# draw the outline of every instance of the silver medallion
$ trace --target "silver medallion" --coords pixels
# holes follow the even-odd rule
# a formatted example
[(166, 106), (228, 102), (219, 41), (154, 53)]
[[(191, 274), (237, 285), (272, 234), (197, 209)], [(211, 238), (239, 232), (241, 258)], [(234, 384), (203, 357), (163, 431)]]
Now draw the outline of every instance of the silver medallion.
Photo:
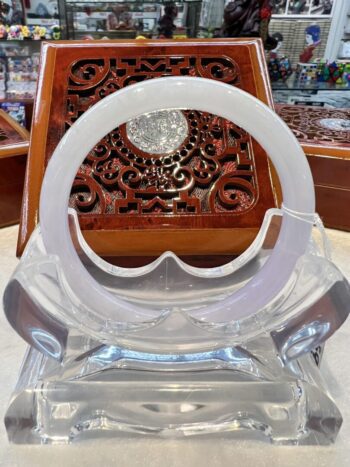
[(173, 152), (181, 146), (187, 137), (189, 130), (187, 120), (184, 115), (180, 110), (163, 110), (141, 115), (126, 124), (127, 137), (133, 145), (144, 152), (152, 154), (167, 154)]
[(323, 127), (330, 130), (337, 131), (350, 131), (350, 120), (348, 119), (334, 118), (325, 118), (327, 119), (323, 119), (319, 120), (319, 124)]

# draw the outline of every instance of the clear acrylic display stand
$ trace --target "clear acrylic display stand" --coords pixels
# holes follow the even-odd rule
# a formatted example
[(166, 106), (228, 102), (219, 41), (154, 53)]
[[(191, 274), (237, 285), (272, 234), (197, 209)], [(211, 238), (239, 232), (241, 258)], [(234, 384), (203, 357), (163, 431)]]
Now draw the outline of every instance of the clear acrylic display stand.
[[(5, 291), (4, 305), (6, 316), (14, 328), (30, 345), (5, 420), (9, 440), (19, 443), (68, 443), (94, 438), (133, 435), (173, 437), (205, 434), (267, 440), (279, 444), (327, 444), (335, 439), (342, 422), (341, 414), (328, 393), (312, 351), (323, 344), (344, 322), (350, 311), (350, 287), (343, 275), (317, 245), (313, 238), (313, 225), (318, 225), (326, 244), (322, 225), (314, 211), (314, 196), (311, 174), (302, 150), (287, 126), (266, 106), (241, 90), (211, 80), (175, 77), (152, 80), (125, 88), (106, 98), (84, 114), (65, 135), (50, 160), (43, 183), (40, 206), (40, 223)], [(237, 259), (221, 267), (203, 269), (189, 266), (169, 251), (148, 266), (131, 269), (112, 266), (94, 254), (83, 239), (75, 212), (67, 210), (69, 194), (78, 167), (90, 149), (111, 129), (144, 113), (189, 108), (212, 113), (233, 121), (251, 134), (269, 154), (276, 168), (282, 185), (284, 204), (282, 208), (268, 211), (259, 234), (249, 249)]]

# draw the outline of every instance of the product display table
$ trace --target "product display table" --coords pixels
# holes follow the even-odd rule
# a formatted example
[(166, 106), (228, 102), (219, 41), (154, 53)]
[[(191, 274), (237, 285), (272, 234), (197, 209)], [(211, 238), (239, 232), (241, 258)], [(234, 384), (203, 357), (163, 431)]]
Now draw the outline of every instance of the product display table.
[(284, 105), (277, 105), (276, 110), (279, 115), (288, 125), (301, 144), (309, 162), (314, 179), (316, 196), (317, 210), (326, 226), (332, 228), (338, 228), (342, 230), (350, 230), (350, 212), (349, 208), (350, 194), (350, 111), (346, 109), (328, 109), (315, 107)]
[[(228, 437), (200, 437), (180, 440), (151, 437), (145, 438), (138, 437), (133, 439), (126, 437), (107, 442), (99, 442), (83, 443), (72, 446), (21, 446), (9, 445), (2, 420), (11, 393), (15, 384), (25, 350), (25, 344), (8, 325), (4, 315), (0, 312), (0, 332), (1, 370), (0, 399), (1, 403), (0, 426), (0, 466), (13, 467), (36, 466), (99, 466), (112, 465), (136, 467), (141, 466), (163, 467), (174, 466), (208, 466), (212, 467), (221, 466), (293, 466), (302, 465), (322, 467), (327, 466), (344, 467), (350, 465), (350, 381), (350, 362), (348, 356), (348, 344), (350, 336), (350, 321), (347, 322), (327, 344), (322, 364), (325, 373), (332, 373), (327, 379), (331, 385), (331, 391), (344, 417), (344, 423), (335, 445), (328, 447), (284, 447), (272, 446), (259, 442), (253, 443), (233, 441)], [(18, 227), (11, 227), (0, 230), (0, 254), (1, 258), (0, 279), (1, 294), (17, 262), (15, 255)], [(334, 262), (340, 267), (345, 275), (350, 279), (350, 266), (346, 256), (350, 250), (350, 233), (329, 230), (328, 235), (333, 247)]]

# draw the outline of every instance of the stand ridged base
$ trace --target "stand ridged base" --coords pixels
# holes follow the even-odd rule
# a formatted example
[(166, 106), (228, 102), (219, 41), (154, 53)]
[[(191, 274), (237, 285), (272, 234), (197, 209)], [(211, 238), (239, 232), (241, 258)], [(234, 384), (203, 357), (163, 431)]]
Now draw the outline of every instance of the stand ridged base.
[[(185, 437), (197, 435), (217, 435), (238, 438), (262, 440), (276, 444), (328, 444), (334, 441), (342, 422), (339, 411), (324, 389), (319, 370), (310, 354), (284, 368), (277, 358), (274, 362), (262, 362), (245, 352), (246, 362), (234, 362), (238, 353), (232, 350), (232, 362), (209, 360), (202, 365), (202, 369), (189, 370), (189, 364), (171, 371), (159, 364), (156, 370), (143, 371), (124, 359), (110, 363), (100, 371), (87, 371), (93, 355), (79, 361), (80, 372), (68, 379), (63, 378), (62, 365), (30, 348), (25, 359), (18, 385), (7, 412), (5, 422), (10, 441), (16, 443), (32, 443), (65, 444), (95, 438), (107, 438), (119, 436), (132, 436)], [(277, 369), (272, 377), (261, 376), (265, 366)], [(252, 371), (241, 370), (252, 361)]]

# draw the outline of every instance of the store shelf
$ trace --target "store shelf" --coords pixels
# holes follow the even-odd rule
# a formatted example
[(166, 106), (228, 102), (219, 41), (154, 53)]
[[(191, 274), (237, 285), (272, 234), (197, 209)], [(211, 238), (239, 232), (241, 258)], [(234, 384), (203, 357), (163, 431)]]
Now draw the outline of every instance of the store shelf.
[[(113, 0), (113, 2), (110, 1), (112, 0), (66, 0), (66, 3), (78, 5), (80, 4), (83, 5), (91, 4), (108, 3), (119, 4), (117, 3), (123, 4), (127, 3), (136, 4), (164, 4), (169, 3), (169, 0), (149, 0), (145, 1), (139, 0)], [(178, 3), (188, 3), (202, 1), (200, 0), (175, 0), (177, 4)]]
[[(74, 38), (72, 39), (80, 39), (84, 38), (84, 36), (90, 35), (94, 38), (99, 39), (106, 37), (110, 39), (134, 39), (137, 35), (137, 31), (133, 30), (115, 31), (92, 31), (88, 30), (86, 31), (75, 31), (74, 34)], [(144, 31), (141, 35), (145, 35)]]
[(322, 82), (304, 83), (298, 81), (293, 78), (292, 80), (288, 80), (285, 82), (272, 82), (272, 90), (289, 91), (304, 91), (302, 90), (309, 91), (350, 91), (350, 84), (338, 84), (326, 82)]
[(18, 97), (20, 98), (0, 98), (0, 103), (5, 103), (3, 102), (10, 103), (15, 103), (19, 102), (25, 104), (33, 104), (34, 102), (34, 98), (22, 98)]

